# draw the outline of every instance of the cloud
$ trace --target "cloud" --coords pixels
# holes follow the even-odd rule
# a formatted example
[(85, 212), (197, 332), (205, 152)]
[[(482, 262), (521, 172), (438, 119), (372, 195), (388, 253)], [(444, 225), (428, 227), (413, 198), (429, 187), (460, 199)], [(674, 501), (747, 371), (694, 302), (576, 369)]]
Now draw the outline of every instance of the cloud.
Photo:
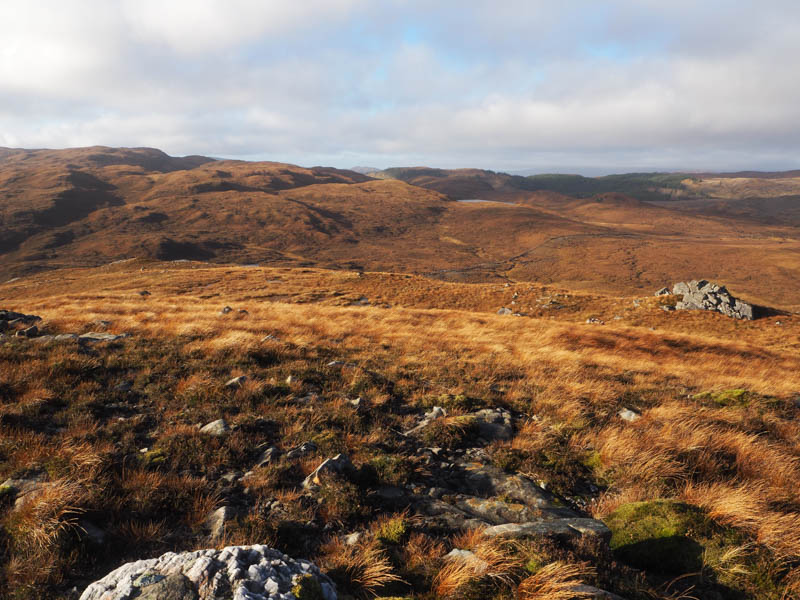
[(142, 0), (53, 2), (35, 0), (0, 4), (0, 145), (52, 147), (97, 144), (158, 146), (172, 153), (197, 153), (343, 166), (364, 162), (385, 166), (409, 163), (515, 169), (540, 167), (632, 169), (639, 168), (788, 168), (800, 165), (800, 80), (792, 63), (800, 51), (800, 5), (776, 0), (765, 6), (750, 2), (627, 1), (559, 3), (522, 1), (426, 2), (419, 0), (307, 0), (303, 2), (240, 0)]

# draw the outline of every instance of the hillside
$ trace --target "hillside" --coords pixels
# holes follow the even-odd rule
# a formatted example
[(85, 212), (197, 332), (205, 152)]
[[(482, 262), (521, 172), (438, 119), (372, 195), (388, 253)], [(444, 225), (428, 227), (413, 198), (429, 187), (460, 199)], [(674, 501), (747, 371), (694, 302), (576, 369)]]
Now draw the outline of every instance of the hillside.
[[(226, 161), (200, 157), (173, 158), (153, 149), (94, 148), (52, 151), (9, 150), (0, 163), (0, 280), (54, 268), (99, 265), (134, 257), (296, 267), (301, 266), (417, 273), (452, 281), (533, 281), (613, 294), (629, 294), (656, 289), (666, 282), (699, 278), (727, 281), (753, 302), (793, 310), (800, 309), (796, 288), (800, 251), (794, 205), (787, 198), (770, 200), (770, 211), (757, 208), (766, 202), (750, 200), (747, 209), (735, 208), (733, 201), (664, 204), (657, 206), (617, 192), (577, 198), (550, 191), (522, 191), (514, 186), (523, 179), (480, 170), (391, 169), (390, 173), (408, 180), (377, 179), (354, 172), (321, 167), (306, 168), (280, 163)], [(459, 202), (453, 199), (490, 200), (494, 202)]]
[[(371, 596), (433, 600), (536, 598), (537, 589), (586, 584), (636, 600), (684, 597), (775, 600), (794, 597), (800, 588), (798, 543), (800, 316), (788, 315), (745, 322), (710, 313), (661, 310), (673, 297), (611, 297), (532, 283), (452, 284), (407, 274), (252, 267), (133, 260), (95, 268), (45, 272), (0, 285), (0, 307), (43, 317), (33, 338), (0, 334), (0, 478), (0, 556), (0, 597), (74, 600), (87, 584), (123, 563), (172, 551), (258, 543), (316, 562), (336, 583), (340, 599)], [(345, 454), (351, 466), (307, 486), (303, 482), (325, 459)], [(513, 306), (523, 317), (496, 315), (499, 306)], [(425, 422), (436, 406), (447, 414)]]

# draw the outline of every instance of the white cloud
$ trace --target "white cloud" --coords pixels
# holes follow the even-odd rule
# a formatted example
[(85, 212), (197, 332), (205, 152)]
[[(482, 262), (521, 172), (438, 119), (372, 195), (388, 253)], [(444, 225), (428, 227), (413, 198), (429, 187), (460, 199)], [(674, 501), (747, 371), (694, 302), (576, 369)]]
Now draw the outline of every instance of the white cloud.
[(143, 0), (50, 2), (0, 3), (0, 144), (53, 147), (94, 144), (159, 146), (170, 152), (252, 156), (345, 166), (355, 157), (396, 165), (405, 161), (515, 168), (538, 164), (618, 164), (620, 169), (635, 161), (665, 168), (708, 162), (700, 168), (794, 166), (800, 153), (800, 82), (792, 59), (800, 53), (800, 6), (777, 0), (766, 6), (743, 2), (722, 11), (716, 3), (634, 1), (550, 3), (518, 2), (427, 3), (420, 0), (194, 1)]

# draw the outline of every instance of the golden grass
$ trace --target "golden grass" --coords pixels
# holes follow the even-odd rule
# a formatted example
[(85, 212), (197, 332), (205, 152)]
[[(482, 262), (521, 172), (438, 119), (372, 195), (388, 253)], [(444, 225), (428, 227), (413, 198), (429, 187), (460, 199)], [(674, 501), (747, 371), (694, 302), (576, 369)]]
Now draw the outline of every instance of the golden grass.
[(584, 564), (568, 564), (561, 562), (554, 562), (544, 566), (533, 575), (523, 580), (518, 587), (517, 596), (518, 600), (576, 600), (592, 598), (594, 594), (576, 589), (576, 587), (582, 584), (584, 579), (593, 574), (593, 569)]

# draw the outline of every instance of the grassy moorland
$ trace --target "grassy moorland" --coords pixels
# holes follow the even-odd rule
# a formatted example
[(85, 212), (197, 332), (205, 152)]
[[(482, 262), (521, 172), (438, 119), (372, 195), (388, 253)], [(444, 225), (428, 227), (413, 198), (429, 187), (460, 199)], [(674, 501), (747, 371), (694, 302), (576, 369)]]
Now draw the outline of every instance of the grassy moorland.
[[(75, 599), (86, 584), (126, 561), (174, 550), (266, 542), (293, 556), (312, 558), (335, 579), (344, 597), (573, 599), (577, 583), (591, 584), (629, 598), (750, 598), (783, 600), (800, 595), (800, 419), (800, 318), (792, 314), (739, 323), (715, 314), (665, 312), (658, 306), (671, 298), (618, 298), (577, 293), (530, 284), (454, 284), (400, 274), (252, 268), (132, 261), (100, 268), (48, 272), (0, 285), (0, 307), (42, 316), (39, 334), (110, 332), (129, 336), (96, 344), (0, 337), (0, 479), (36, 479), (39, 486), (20, 503), (10, 489), (0, 489), (0, 597)], [(499, 406), (514, 414), (514, 436), (484, 444), (490, 464), (546, 486), (567, 508), (603, 520), (612, 530), (610, 542), (584, 536), (566, 539), (544, 536), (512, 540), (482, 537), (481, 531), (433, 528), (410, 500), (387, 497), (383, 490), (424, 490), (434, 468), (422, 447), (442, 447), (441, 458), (473, 446), (470, 413)], [(305, 490), (300, 483), (323, 459), (345, 452), (356, 469), (347, 476), (326, 478), (318, 490)], [(449, 411), (418, 443), (403, 434), (437, 404)], [(207, 516), (224, 505), (237, 509), (222, 531), (210, 532)], [(230, 428), (224, 437), (201, 433), (198, 427), (223, 417)], [(482, 566), (445, 557), (452, 549), (470, 550)], [(285, 453), (265, 465), (258, 457), (271, 445)], [(292, 458), (285, 452), (309, 441), (314, 447)], [(498, 316), (499, 306), (511, 306), (526, 316)], [(631, 423), (618, 417), (623, 408), (641, 416)], [(236, 388), (224, 384), (240, 374), (248, 379)], [(341, 536), (360, 531), (356, 542)]]

